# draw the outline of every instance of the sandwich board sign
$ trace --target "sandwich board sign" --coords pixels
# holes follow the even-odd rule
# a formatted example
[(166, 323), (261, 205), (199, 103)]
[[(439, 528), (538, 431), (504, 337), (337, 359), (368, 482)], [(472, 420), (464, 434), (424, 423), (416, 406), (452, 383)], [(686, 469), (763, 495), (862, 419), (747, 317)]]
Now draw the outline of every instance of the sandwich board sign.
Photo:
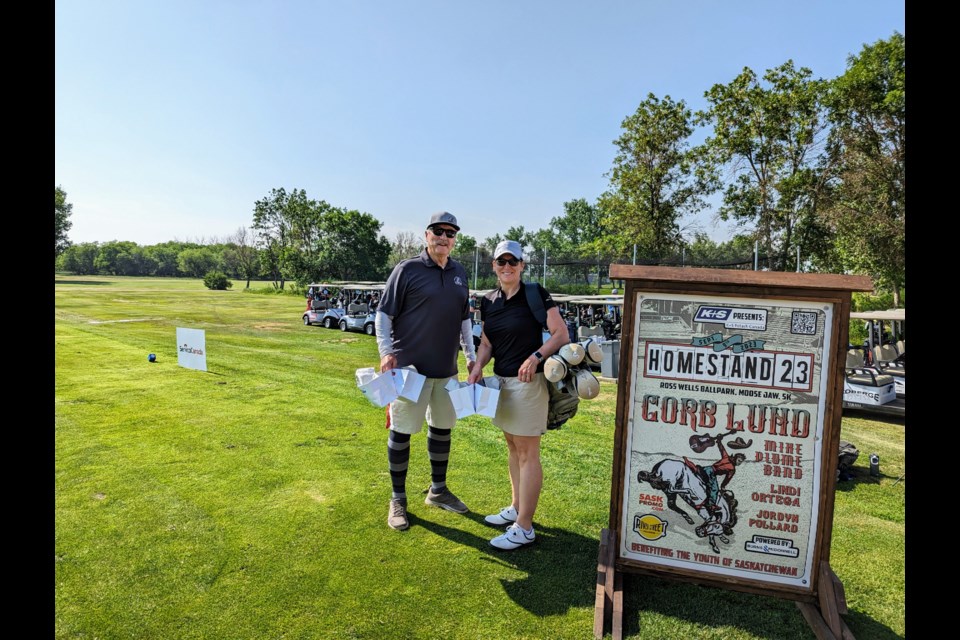
[(176, 334), (178, 357), (178, 365), (184, 367), (203, 371), (207, 371), (205, 342), (205, 330), (182, 328), (176, 328)]
[(612, 477), (610, 527), (601, 534), (595, 634), (602, 637), (606, 605), (612, 605), (614, 639), (621, 634), (617, 572), (633, 572), (795, 600), (819, 638), (840, 638), (846, 628), (839, 616), (846, 611), (842, 585), (829, 567), (830, 545), (851, 292), (873, 290), (868, 277), (842, 275), (611, 265), (610, 276), (626, 281)]

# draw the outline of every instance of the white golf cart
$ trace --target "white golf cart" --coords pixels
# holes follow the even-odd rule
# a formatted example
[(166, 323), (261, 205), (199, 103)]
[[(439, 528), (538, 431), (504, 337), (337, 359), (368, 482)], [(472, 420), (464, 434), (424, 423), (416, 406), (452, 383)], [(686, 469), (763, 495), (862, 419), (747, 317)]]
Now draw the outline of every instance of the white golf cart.
[(862, 346), (850, 345), (846, 357), (843, 408), (886, 415), (905, 416), (905, 342), (904, 337), (905, 309), (892, 309), (883, 311), (855, 312), (850, 313), (851, 322), (865, 322), (868, 336)]
[(306, 297), (306, 308), (302, 315), (303, 324), (307, 326), (320, 325), (329, 328), (336, 327), (344, 310), (338, 307), (336, 297), (341, 285), (330, 283), (310, 283), (308, 287)]
[(372, 301), (381, 297), (385, 287), (385, 283), (368, 283), (353, 283), (344, 285), (343, 290), (346, 300), (353, 300), (348, 302), (344, 313), (340, 315), (337, 324), (341, 331), (355, 331), (364, 333), (371, 336), (375, 334), (375, 306)]

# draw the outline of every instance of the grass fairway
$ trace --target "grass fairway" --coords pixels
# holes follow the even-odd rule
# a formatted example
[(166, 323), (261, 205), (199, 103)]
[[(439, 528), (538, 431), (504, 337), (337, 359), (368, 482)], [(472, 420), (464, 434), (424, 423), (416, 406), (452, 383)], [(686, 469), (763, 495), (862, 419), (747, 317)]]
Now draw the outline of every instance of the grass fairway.
[[(302, 325), (300, 297), (234, 290), (209, 292), (199, 280), (56, 276), (56, 433), (55, 632), (57, 638), (210, 639), (591, 639), (599, 532), (608, 525), (616, 385), (604, 382), (598, 399), (581, 403), (577, 417), (543, 441), (544, 490), (536, 516), (538, 542), (534, 547), (503, 555), (487, 545), (496, 532), (481, 519), (510, 501), (503, 435), (485, 418), (460, 420), (454, 433), (448, 484), (472, 510), (464, 516), (424, 506), (420, 492), (430, 484), (424, 432), (412, 438), (408, 485), (412, 528), (400, 533), (385, 526), (390, 489), (383, 410), (371, 406), (354, 386), (354, 370), (379, 361), (373, 337)], [(831, 564), (844, 585), (849, 612), (845, 619), (858, 640), (905, 638), (905, 529), (904, 424), (845, 416), (842, 435), (861, 449), (854, 479), (837, 485)], [(626, 574), (624, 637), (639, 639), (815, 639), (794, 602)], [(205, 330), (208, 373), (177, 366), (176, 327)], [(869, 478), (867, 455), (880, 454), (882, 478)]]

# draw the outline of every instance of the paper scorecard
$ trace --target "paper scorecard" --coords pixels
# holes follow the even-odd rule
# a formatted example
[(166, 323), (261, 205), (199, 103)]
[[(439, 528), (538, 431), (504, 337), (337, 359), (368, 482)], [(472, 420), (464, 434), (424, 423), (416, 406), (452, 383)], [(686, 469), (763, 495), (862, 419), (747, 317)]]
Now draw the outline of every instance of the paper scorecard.
[(378, 407), (384, 407), (399, 397), (401, 397), (414, 401), (418, 400), (426, 378), (411, 367), (392, 369), (380, 374), (376, 373), (372, 367), (356, 369), (357, 386), (360, 390), (371, 403)]
[(482, 378), (482, 383), (474, 384), (469, 384), (452, 379), (445, 386), (450, 396), (458, 419), (474, 414), (491, 417), (495, 416), (500, 394), (498, 378), (493, 377)]

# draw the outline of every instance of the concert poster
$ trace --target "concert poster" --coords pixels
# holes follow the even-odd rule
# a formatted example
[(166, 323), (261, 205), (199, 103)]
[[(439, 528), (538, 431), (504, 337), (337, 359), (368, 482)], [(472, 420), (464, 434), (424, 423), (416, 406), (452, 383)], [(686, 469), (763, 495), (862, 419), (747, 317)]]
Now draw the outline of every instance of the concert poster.
[(829, 365), (833, 304), (823, 302), (641, 292), (635, 297), (633, 357), (627, 411), (627, 444), (619, 551), (621, 559), (801, 588), (810, 588), (820, 497), (820, 466)]

